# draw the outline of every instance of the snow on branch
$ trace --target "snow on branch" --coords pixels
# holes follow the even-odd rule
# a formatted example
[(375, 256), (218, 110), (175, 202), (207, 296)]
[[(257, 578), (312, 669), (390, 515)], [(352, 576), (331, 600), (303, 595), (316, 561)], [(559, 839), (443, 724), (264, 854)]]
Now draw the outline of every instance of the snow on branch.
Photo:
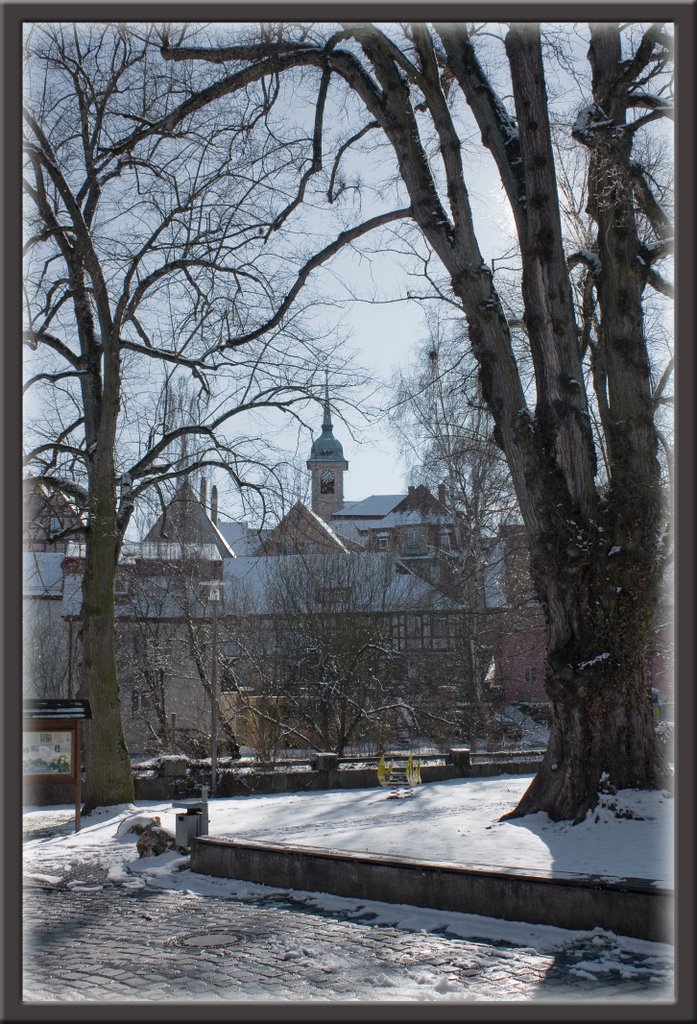
[(594, 280), (600, 279), (603, 269), (601, 260), (598, 254), (589, 250), (580, 250), (568, 256), (567, 263), (570, 270), (576, 266), (581, 264), (586, 266), (590, 270)]
[(590, 144), (591, 133), (604, 128), (614, 127), (614, 122), (605, 113), (597, 103), (592, 103), (582, 108), (572, 126), (571, 131), (572, 137), (586, 144)]

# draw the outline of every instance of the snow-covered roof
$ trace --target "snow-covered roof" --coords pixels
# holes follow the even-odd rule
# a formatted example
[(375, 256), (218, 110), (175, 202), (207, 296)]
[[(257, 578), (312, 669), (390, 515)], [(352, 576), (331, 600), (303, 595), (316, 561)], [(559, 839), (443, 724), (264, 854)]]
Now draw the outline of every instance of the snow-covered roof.
[[(124, 545), (119, 562), (123, 564), (131, 563), (137, 559), (171, 561), (184, 561), (192, 559), (215, 562), (220, 562), (222, 557), (235, 557), (231, 550), (229, 556), (222, 556), (218, 546), (214, 543), (208, 543), (193, 541), (182, 542), (178, 541), (158, 541), (137, 542)], [(229, 549), (226, 541), (225, 548)]]
[(335, 534), (355, 543), (365, 545), (365, 538), (361, 531), (366, 529), (367, 524), (363, 522), (356, 522), (351, 520), (339, 521), (332, 520), (332, 528)]
[(62, 564), (65, 556), (62, 552), (23, 551), (23, 594), (27, 597), (59, 598), (63, 591), (63, 575)]
[(452, 526), (453, 520), (451, 515), (446, 512), (442, 513), (431, 511), (423, 511), (419, 509), (412, 509), (401, 512), (392, 511), (382, 519), (369, 525), (362, 525), (363, 529), (390, 528), (425, 524), (432, 525), (447, 525)]
[(343, 544), (343, 542), (339, 536), (322, 518), (313, 511), (305, 506), (305, 510), (308, 514), (325, 533), (333, 541), (341, 548), (341, 550), (347, 553), (349, 549)]
[(196, 495), (189, 482), (185, 480), (143, 539), (148, 542), (159, 542), (163, 534), (163, 527), (167, 522), (167, 535), (176, 541), (182, 540), (205, 543), (212, 541), (218, 548), (221, 556), (225, 558), (234, 558), (235, 554), (217, 525), (213, 521), (208, 511)]
[(372, 495), (367, 498), (357, 502), (346, 503), (343, 508), (334, 514), (332, 519), (338, 519), (346, 516), (353, 517), (381, 518), (385, 516), (407, 496), (403, 494), (387, 494), (385, 495)]
[[(175, 573), (167, 574), (155, 571), (150, 575), (141, 573), (131, 578), (128, 589), (119, 594), (115, 606), (116, 619), (129, 619), (146, 620), (150, 619), (179, 620), (188, 615), (196, 619), (205, 619), (211, 616), (210, 606), (202, 600), (201, 588), (208, 584), (208, 579), (195, 580), (188, 576), (179, 576)], [(80, 618), (82, 607), (82, 572), (72, 571), (65, 574), (63, 593), (62, 615), (67, 618)], [(224, 564), (233, 563), (235, 559), (225, 559)]]
[(220, 547), (220, 553), (226, 558), (235, 558), (236, 554), (225, 538), (219, 527), (211, 521), (211, 527), (213, 531), (215, 531)]
[(44, 699), (28, 699), (23, 701), (23, 718), (29, 720), (43, 719), (60, 720), (93, 719), (90, 702), (86, 700), (74, 700), (60, 699), (56, 700)]
[(354, 584), (352, 597), (347, 606), (347, 611), (366, 612), (394, 612), (406, 610), (455, 610), (457, 605), (418, 576), (408, 572), (397, 572), (394, 562), (387, 553), (367, 552), (344, 555), (294, 555), (238, 557), (235, 562), (224, 562), (225, 609), (232, 612), (236, 609), (245, 614), (271, 614), (275, 611), (274, 596), (278, 587), (292, 586), (294, 572), (301, 581), (310, 573), (315, 587), (328, 587)]
[(258, 548), (260, 541), (260, 535), (251, 529), (246, 522), (218, 522), (217, 528), (229, 547), (236, 556), (250, 555)]

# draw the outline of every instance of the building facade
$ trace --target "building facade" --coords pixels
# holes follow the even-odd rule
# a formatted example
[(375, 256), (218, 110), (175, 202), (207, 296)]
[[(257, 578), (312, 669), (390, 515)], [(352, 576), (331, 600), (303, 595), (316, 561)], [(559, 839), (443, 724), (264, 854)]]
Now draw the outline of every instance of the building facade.
[[(177, 747), (205, 754), (211, 716), (214, 657), (217, 670), (223, 726), (231, 752), (239, 739), (263, 745), (378, 743), (418, 736), (466, 743), (473, 733), (496, 735), (495, 722), (503, 709), (544, 703), (545, 629), (538, 603), (534, 600), (522, 527), (504, 527), (495, 542), (485, 546), (477, 564), (459, 548), (457, 521), (446, 506), (444, 488), (435, 496), (424, 486), (409, 487), (407, 494), (374, 495), (359, 501), (344, 501), (344, 475), (349, 466), (333, 428), (327, 392), (321, 434), (313, 443), (307, 464), (312, 482), (312, 508), (297, 501), (274, 528), (261, 531), (219, 515), (217, 490), (202, 479), (198, 493), (184, 481), (141, 540), (124, 546), (117, 574), (115, 596), (123, 719), (130, 750), (133, 754)], [(42, 490), (31, 487), (25, 542), (25, 695), (74, 698), (79, 688), (79, 643), (83, 554), (79, 544), (58, 534), (80, 523), (68, 500), (42, 501)], [(657, 632), (656, 683), (670, 700), (670, 639), (665, 627)], [(210, 581), (221, 583), (220, 601), (210, 602)]]

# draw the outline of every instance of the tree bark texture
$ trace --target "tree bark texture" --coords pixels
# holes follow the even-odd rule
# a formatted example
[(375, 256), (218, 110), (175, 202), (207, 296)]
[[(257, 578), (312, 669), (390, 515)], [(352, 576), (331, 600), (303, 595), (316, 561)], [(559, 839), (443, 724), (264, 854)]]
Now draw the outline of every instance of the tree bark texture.
[(86, 777), (83, 795), (88, 810), (96, 806), (131, 802), (134, 798), (130, 761), (123, 733), (120, 695), (116, 669), (114, 609), (114, 583), (120, 545), (116, 524), (113, 463), (108, 453), (103, 453), (98, 465), (92, 466), (92, 485), (90, 489), (90, 533), (86, 553), (82, 592), (82, 692), (91, 703), (93, 718), (85, 732)]

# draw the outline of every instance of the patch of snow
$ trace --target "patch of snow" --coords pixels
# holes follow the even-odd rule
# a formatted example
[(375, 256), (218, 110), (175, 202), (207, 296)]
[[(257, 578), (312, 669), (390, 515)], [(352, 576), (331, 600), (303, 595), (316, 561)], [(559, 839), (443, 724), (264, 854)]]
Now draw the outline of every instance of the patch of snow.
[[(663, 791), (621, 790), (610, 796), (602, 795), (597, 808), (573, 829), (540, 813), (502, 822), (499, 818), (516, 804), (532, 780), (532, 775), (508, 775), (485, 778), (457, 779), (417, 786), (413, 800), (390, 800), (384, 787), (210, 799), (209, 806), (210, 835), (285, 842), (305, 846), (393, 855), (468, 866), (539, 871), (559, 878), (590, 874), (613, 878), (642, 878), (663, 888), (672, 886), (673, 799)], [(119, 805), (84, 817), (82, 831), (47, 839), (27, 839), (24, 844), (25, 876), (75, 876), (77, 866), (103, 869), (99, 882), (107, 880), (134, 887), (146, 882), (179, 889), (195, 884), (201, 893), (201, 878), (182, 873), (188, 859), (175, 851), (144, 859), (137, 858), (135, 833), (117, 835), (121, 824), (136, 813), (148, 818), (159, 816), (163, 827), (175, 832), (176, 803), (139, 801), (136, 805)], [(29, 831), (36, 815), (47, 816), (46, 807), (25, 813), (25, 825)]]
[(608, 118), (600, 106), (595, 103), (591, 103), (580, 110), (578, 115), (572, 126), (571, 130), (572, 136), (584, 140), (591, 131), (606, 127), (611, 127), (613, 123), (612, 119)]
[(579, 670), (583, 670), (596, 664), (606, 660), (610, 657), (609, 652), (604, 652), (585, 661), (578, 663), (577, 668)]
[(62, 880), (62, 876), (42, 874), (40, 873), (26, 873), (26, 880), (32, 882), (39, 884), (43, 884), (51, 886), (59, 884)]
[(128, 815), (121, 820), (116, 833), (117, 838), (124, 838), (122, 837), (132, 838), (135, 833), (131, 833), (135, 826), (141, 826), (146, 827), (153, 824), (158, 824), (157, 816), (148, 814), (136, 813)]

